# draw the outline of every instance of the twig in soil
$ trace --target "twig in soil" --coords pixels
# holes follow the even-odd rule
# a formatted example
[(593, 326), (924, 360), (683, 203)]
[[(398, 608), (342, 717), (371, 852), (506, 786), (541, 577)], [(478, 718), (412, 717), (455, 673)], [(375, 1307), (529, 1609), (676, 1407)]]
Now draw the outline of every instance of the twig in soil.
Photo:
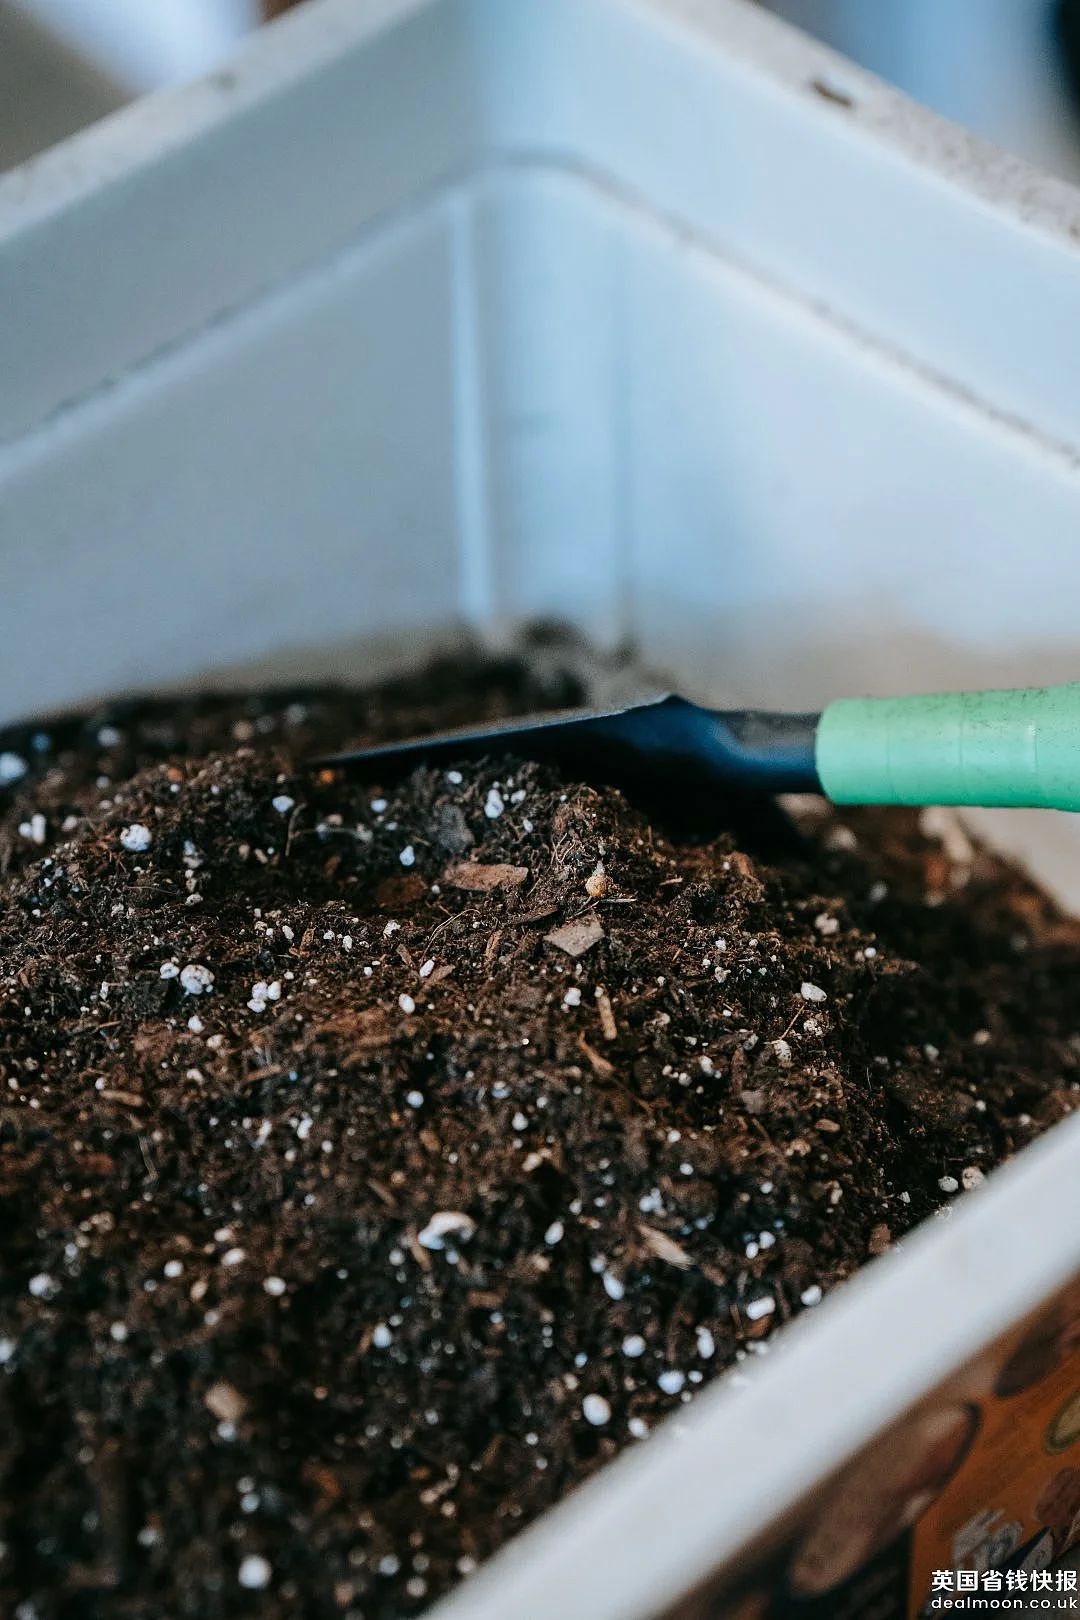
[(618, 1030), (613, 1011), (611, 1001), (604, 986), (596, 986), (595, 997), (603, 1035), (605, 1040), (612, 1042), (616, 1040), (618, 1035)]
[(748, 1115), (749, 1124), (759, 1133), (774, 1156), (779, 1166), (783, 1168), (786, 1164), (785, 1156), (777, 1146), (757, 1117), (752, 1115)]
[(805, 1010), (805, 1006), (801, 1006), (796, 1011), (789, 1023), (779, 1036), (772, 1039), (768, 1044), (774, 1044), (785, 1039), (788, 1034), (793, 1030), (799, 1018)]
[(590, 1046), (583, 1036), (579, 1036), (577, 1043), (578, 1048), (587, 1059), (594, 1072), (602, 1079), (611, 1079), (615, 1074), (615, 1066), (607, 1059)]
[(295, 830), (297, 820), (305, 806), (297, 802), (291, 813), (288, 825), (283, 858), (288, 859), (294, 839), (296, 835)]
[(455, 922), (475, 918), (478, 914), (478, 909), (473, 910), (450, 913), (430, 931), (425, 940), (425, 953), (430, 954), (431, 945), (449, 925)]
[(278, 1079), (286, 1075), (289, 1071), (280, 1065), (272, 1068), (257, 1068), (241, 1077), (238, 1082), (239, 1086), (244, 1087), (261, 1083), (267, 1081)]

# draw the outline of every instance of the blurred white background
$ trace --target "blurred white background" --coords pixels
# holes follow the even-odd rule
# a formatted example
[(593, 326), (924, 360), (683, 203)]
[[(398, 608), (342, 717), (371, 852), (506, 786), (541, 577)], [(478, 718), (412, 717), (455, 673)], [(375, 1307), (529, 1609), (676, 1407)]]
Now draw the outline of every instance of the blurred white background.
[(60, 38), (134, 94), (171, 81), (192, 77), (212, 67), (241, 34), (259, 21), (259, 0), (7, 0), (7, 7)]
[(1080, 27), (1080, 6), (1072, 0), (767, 0), (770, 8), (823, 39), (929, 107), (1063, 177), (1080, 181), (1080, 116), (1065, 43), (1070, 28)]
[[(822, 38), (932, 108), (1063, 177), (1080, 181), (1080, 93), (1069, 71), (1061, 32), (1072, 16), (1080, 42), (1080, 0), (762, 0), (779, 13)], [(98, 117), (131, 96), (213, 69), (239, 37), (276, 7), (265, 0), (0, 0), (0, 167), (7, 167)]]
[(242, 34), (260, 22), (260, 0), (0, 0), (0, 168), (9, 167), (99, 118), (131, 98), (159, 86), (198, 75), (214, 67)]

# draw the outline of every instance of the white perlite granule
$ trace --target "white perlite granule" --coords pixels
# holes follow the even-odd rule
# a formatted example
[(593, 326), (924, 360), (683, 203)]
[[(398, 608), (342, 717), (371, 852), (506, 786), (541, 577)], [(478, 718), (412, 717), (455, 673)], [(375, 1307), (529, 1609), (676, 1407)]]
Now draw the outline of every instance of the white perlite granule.
[(442, 1250), (446, 1245), (446, 1238), (452, 1237), (462, 1241), (469, 1241), (476, 1229), (476, 1224), (469, 1215), (460, 1211), (438, 1211), (431, 1216), (427, 1224), (418, 1235), (418, 1241), (421, 1246), (430, 1250)]
[(152, 835), (149, 828), (141, 823), (132, 823), (119, 834), (119, 841), (124, 849), (133, 853), (142, 853), (148, 850), (152, 843)]
[(0, 786), (7, 786), (19, 780), (26, 774), (28, 767), (26, 760), (16, 753), (6, 750), (0, 752)]
[(602, 1396), (596, 1393), (585, 1396), (582, 1405), (582, 1412), (587, 1421), (593, 1426), (599, 1427), (607, 1424), (611, 1418), (611, 1408), (609, 1402)]
[(272, 1568), (268, 1560), (260, 1555), (251, 1554), (244, 1557), (240, 1564), (237, 1577), (240, 1585), (249, 1590), (263, 1590), (269, 1585), (272, 1575)]

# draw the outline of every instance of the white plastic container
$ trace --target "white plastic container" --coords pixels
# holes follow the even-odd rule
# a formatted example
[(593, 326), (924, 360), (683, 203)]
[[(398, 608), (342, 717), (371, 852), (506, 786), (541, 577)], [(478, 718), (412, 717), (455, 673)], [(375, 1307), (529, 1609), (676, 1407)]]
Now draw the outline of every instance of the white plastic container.
[[(320, 0), (251, 41), (226, 72), (135, 106), (0, 182), (0, 697), (4, 716), (49, 711), (99, 693), (281, 670), (370, 670), (471, 630), (499, 642), (538, 614), (572, 622), (604, 645), (625, 641), (696, 694), (807, 706), (841, 693), (1075, 676), (1080, 580), (1080, 402), (1072, 335), (1080, 329), (1080, 194), (990, 151), (742, 0)], [(861, 1444), (1080, 1272), (1080, 1121), (1059, 1127), (942, 1225), (936, 1222), (790, 1331), (747, 1390), (725, 1383), (693, 1404), (680, 1428), (638, 1450), (498, 1558), (448, 1605), (459, 1620), (647, 1620), (777, 1521)], [(1001, 817), (985, 824), (1078, 902), (1080, 844), (1067, 817)]]

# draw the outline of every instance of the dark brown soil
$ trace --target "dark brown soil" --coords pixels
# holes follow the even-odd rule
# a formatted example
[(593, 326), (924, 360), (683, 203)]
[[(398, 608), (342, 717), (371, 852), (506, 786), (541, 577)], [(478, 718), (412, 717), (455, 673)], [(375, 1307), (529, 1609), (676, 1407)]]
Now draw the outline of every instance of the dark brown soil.
[(712, 838), (665, 837), (617, 793), (505, 758), (376, 790), (302, 768), (311, 750), (574, 697), (571, 682), (538, 684), (517, 667), (450, 666), (377, 691), (198, 701), (132, 710), (0, 742), (30, 766), (0, 797), (0, 1612), (28, 1620), (86, 1617), (411, 1616), (725, 1367), (767, 1349), (769, 1334), (1078, 1103), (1078, 931), (1019, 875), (970, 845), (951, 818), (877, 814), (807, 822), (804, 848), (758, 850), (717, 827)]

